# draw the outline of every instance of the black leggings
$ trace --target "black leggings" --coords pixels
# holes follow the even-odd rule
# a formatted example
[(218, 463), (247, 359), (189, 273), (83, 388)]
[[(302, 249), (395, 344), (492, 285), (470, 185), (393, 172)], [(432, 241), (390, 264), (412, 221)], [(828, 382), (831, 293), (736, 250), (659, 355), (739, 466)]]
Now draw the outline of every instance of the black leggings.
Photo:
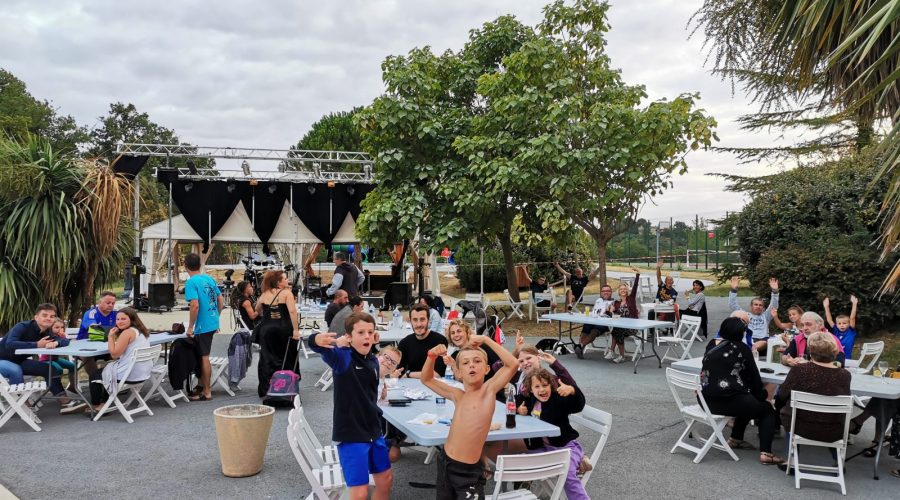
[(745, 430), (751, 419), (756, 420), (759, 429), (760, 451), (771, 453), (773, 437), (777, 427), (777, 415), (772, 405), (766, 401), (762, 401), (749, 394), (743, 394), (728, 397), (718, 398), (709, 397), (705, 398), (711, 412), (715, 414), (736, 417), (732, 429), (731, 438), (738, 440), (743, 440)]

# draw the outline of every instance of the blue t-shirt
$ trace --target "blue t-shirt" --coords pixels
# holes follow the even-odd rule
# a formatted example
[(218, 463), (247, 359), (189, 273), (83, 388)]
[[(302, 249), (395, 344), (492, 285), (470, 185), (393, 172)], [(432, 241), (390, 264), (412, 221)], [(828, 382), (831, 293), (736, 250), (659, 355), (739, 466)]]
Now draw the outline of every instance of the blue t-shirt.
[(199, 305), (197, 316), (193, 329), (194, 334), (198, 334), (213, 333), (219, 329), (219, 322), (218, 297), (221, 293), (215, 281), (209, 276), (205, 274), (197, 274), (188, 279), (185, 285), (185, 297), (187, 301), (197, 300)]
[(88, 339), (88, 327), (94, 324), (98, 324), (105, 327), (114, 327), (117, 314), (116, 310), (111, 311), (109, 315), (104, 316), (95, 305), (84, 313), (81, 322), (77, 336), (77, 340)]
[(843, 347), (844, 353), (847, 359), (851, 358), (853, 348), (857, 334), (856, 330), (852, 327), (848, 327), (846, 331), (842, 332), (838, 329), (837, 325), (834, 325), (832, 331), (834, 335), (838, 338)]

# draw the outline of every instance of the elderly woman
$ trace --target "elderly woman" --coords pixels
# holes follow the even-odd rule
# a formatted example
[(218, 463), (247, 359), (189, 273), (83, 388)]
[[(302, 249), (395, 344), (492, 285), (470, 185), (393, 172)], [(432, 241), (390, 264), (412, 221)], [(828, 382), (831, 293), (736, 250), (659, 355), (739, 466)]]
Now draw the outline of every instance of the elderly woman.
[(767, 393), (762, 382), (753, 356), (749, 347), (743, 342), (746, 324), (740, 318), (727, 318), (720, 327), (721, 342), (717, 344), (711, 341), (703, 358), (701, 374), (702, 393), (711, 411), (715, 414), (736, 417), (728, 443), (733, 449), (755, 449), (752, 445), (744, 441), (744, 432), (750, 420), (756, 420), (759, 428), (760, 451), (759, 462), (764, 465), (776, 465), (784, 462), (784, 459), (772, 453), (772, 441), (777, 425), (777, 416), (773, 407), (766, 401)]
[[(836, 355), (840, 352), (830, 333), (816, 332), (806, 338), (805, 347), (810, 355), (810, 362), (800, 363), (793, 367), (782, 384), (775, 399), (776, 408), (780, 408), (781, 422), (786, 430), (787, 446), (790, 446), (790, 435), (792, 411), (790, 404), (792, 391), (798, 391), (829, 396), (850, 395), (851, 374), (835, 364)], [(794, 433), (809, 439), (827, 442), (832, 442), (842, 438), (844, 426), (844, 415), (817, 413), (800, 410), (794, 423)]]
[[(827, 332), (824, 327), (824, 321), (822, 317), (816, 313), (812, 312), (804, 312), (800, 318), (800, 333), (791, 340), (789, 345), (782, 355), (782, 364), (793, 367), (806, 362), (810, 356), (807, 351), (808, 339), (812, 334), (822, 332)], [(844, 368), (845, 356), (841, 343), (833, 334), (829, 333), (828, 334), (836, 345), (839, 351), (835, 357), (835, 360)]]

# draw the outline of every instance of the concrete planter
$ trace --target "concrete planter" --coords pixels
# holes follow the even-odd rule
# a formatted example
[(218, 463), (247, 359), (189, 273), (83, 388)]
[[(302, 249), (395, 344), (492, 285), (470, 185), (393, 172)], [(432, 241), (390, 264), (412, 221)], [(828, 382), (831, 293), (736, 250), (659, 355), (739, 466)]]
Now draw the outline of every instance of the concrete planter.
[(230, 477), (245, 477), (255, 475), (261, 471), (270, 432), (274, 418), (274, 408), (262, 405), (245, 404), (225, 406), (214, 410), (214, 417), (218, 444), (223, 475)]

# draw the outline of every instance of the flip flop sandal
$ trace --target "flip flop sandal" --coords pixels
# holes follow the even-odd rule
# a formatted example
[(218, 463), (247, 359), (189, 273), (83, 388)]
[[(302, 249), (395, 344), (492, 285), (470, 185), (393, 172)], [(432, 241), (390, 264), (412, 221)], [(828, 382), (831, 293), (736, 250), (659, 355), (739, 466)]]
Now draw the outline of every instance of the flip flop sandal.
[(754, 450), (755, 448), (753, 445), (743, 440), (734, 440), (729, 438), (728, 443), (729, 447), (733, 449), (746, 450)]
[(765, 465), (777, 465), (786, 463), (785, 459), (771, 453), (767, 453), (763, 452), (761, 456), (766, 458), (759, 460), (760, 464)]
[(192, 401), (212, 401), (213, 399), (212, 397), (208, 397), (202, 394), (201, 395), (188, 398)]
[(900, 469), (895, 469), (890, 471), (890, 475), (897, 478), (900, 478)]

